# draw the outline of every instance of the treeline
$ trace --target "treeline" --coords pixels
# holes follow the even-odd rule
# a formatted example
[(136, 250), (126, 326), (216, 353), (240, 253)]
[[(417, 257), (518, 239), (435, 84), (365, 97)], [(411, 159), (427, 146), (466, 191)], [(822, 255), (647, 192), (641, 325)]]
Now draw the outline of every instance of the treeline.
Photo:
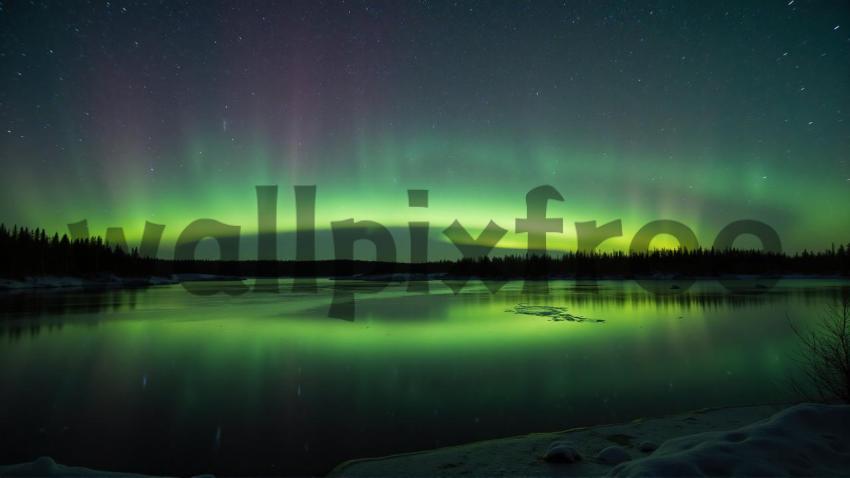
[(850, 244), (818, 252), (805, 251), (791, 255), (744, 250), (661, 250), (638, 254), (615, 252), (585, 254), (571, 252), (556, 256), (531, 256), (519, 255), (414, 264), (332, 260), (311, 262), (283, 261), (175, 261), (142, 257), (134, 250), (127, 252), (106, 243), (100, 238), (71, 240), (65, 235), (49, 235), (42, 229), (10, 228), (0, 225), (0, 277), (19, 279), (26, 277), (47, 275), (89, 277), (111, 274), (124, 277), (139, 277), (188, 273), (217, 274), (239, 276), (346, 276), (372, 274), (445, 274), (460, 276), (498, 277), (625, 277), (659, 275), (668, 276), (715, 276), (733, 274), (774, 275), (802, 274), (807, 275), (850, 275)]
[(452, 274), (477, 276), (570, 277), (697, 276), (744, 275), (850, 275), (850, 244), (819, 252), (805, 251), (792, 255), (751, 250), (678, 249), (674, 250), (657, 250), (646, 253), (627, 253), (621, 252), (581, 253), (569, 252), (559, 256), (511, 256), (458, 261), (444, 264)]
[(123, 276), (150, 275), (154, 270), (154, 260), (141, 258), (135, 252), (129, 253), (109, 246), (100, 237), (78, 240), (70, 240), (66, 234), (60, 237), (57, 233), (49, 237), (44, 229), (30, 229), (23, 227), (8, 228), (0, 223), (0, 276), (8, 278), (21, 278), (31, 276), (55, 275), (60, 276), (92, 276), (108, 273)]

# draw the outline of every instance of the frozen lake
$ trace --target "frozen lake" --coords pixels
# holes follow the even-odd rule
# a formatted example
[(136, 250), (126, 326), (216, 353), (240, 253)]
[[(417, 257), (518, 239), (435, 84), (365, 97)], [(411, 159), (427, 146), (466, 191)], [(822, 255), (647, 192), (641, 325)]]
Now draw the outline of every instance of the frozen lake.
[[(10, 464), (48, 455), (64, 464), (119, 471), (183, 475), (210, 472), (218, 475), (323, 474), (343, 460), (437, 447), (497, 437), (626, 420), (699, 408), (785, 401), (794, 398), (786, 384), (796, 344), (789, 320), (805, 324), (850, 292), (848, 281), (785, 279), (772, 288), (732, 294), (715, 281), (697, 281), (689, 290), (653, 294), (632, 281), (551, 281), (546, 289), (535, 283), (510, 282), (495, 293), (473, 280), (458, 295), (440, 281), (429, 281), (430, 294), (408, 290), (407, 283), (382, 283), (378, 293), (358, 293), (353, 321), (328, 317), (335, 281), (319, 280), (315, 291), (292, 291), (291, 280), (280, 280), (278, 293), (200, 295), (175, 284), (134, 290), (17, 292), (0, 294), (0, 380), (0, 464)], [(238, 284), (195, 283), (196, 292), (212, 292)], [(360, 292), (363, 283), (347, 283)]]

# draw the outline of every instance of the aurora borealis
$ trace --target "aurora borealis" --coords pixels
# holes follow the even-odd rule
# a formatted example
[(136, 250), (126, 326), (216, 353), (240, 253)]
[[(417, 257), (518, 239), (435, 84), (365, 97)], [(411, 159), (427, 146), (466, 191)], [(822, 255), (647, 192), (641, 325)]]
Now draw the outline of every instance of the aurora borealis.
[[(294, 185), (317, 185), (316, 226), (326, 230), (330, 222), (349, 218), (375, 220), (399, 232), (411, 221), (430, 221), (435, 258), (459, 256), (439, 232), (456, 219), (476, 234), (491, 220), (510, 231), (499, 246), (522, 249), (527, 238), (515, 232), (514, 219), (525, 216), (525, 194), (537, 185), (552, 184), (566, 200), (549, 204), (549, 216), (564, 218), (564, 234), (549, 234), (550, 249), (575, 249), (574, 221), (623, 221), (624, 236), (604, 242), (604, 249), (624, 249), (638, 228), (655, 219), (674, 219), (689, 225), (706, 246), (723, 226), (737, 219), (758, 219), (776, 228), (786, 250), (821, 249), (850, 238), (850, 5), (845, 2), (784, 0), (699, 2), (311, 2), (0, 2), (0, 173), (1, 222), (65, 231), (68, 223), (87, 219), (93, 233), (102, 235), (108, 226), (123, 226), (131, 243), (139, 240), (145, 221), (166, 225), (163, 248), (167, 252), (182, 229), (193, 220), (207, 217), (242, 227), (247, 257), (256, 225), (255, 185), (279, 185), (280, 257), (293, 258)], [(407, 189), (429, 189), (429, 208), (408, 208)], [(328, 255), (327, 237), (320, 233), (319, 255)], [(400, 260), (405, 258), (406, 240), (397, 236)]]

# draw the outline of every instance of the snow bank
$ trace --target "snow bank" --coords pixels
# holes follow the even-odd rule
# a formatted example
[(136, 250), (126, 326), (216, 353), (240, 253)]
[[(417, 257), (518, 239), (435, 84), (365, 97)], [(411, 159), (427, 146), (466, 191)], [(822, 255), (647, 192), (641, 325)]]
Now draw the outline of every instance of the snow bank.
[(20, 281), (4, 279), (0, 282), (0, 288), (7, 289), (20, 289), (43, 288), (70, 288), (81, 287), (85, 284), (82, 278), (58, 276), (44, 276), (42, 277), (30, 277)]
[[(157, 478), (156, 476), (119, 472), (100, 471), (82, 467), (69, 466), (58, 464), (50, 457), (44, 456), (32, 462), (29, 462), (5, 466), (0, 466), (0, 477), (77, 477), (104, 478)], [(206, 475), (198, 475), (191, 478), (214, 478), (214, 475), (204, 474)]]
[[(704, 409), (684, 414), (636, 420), (628, 423), (580, 428), (554, 433), (534, 434), (378, 458), (355, 460), (340, 465), (330, 475), (340, 477), (454, 476), (475, 477), (485, 476), (562, 477), (612, 476), (616, 477), (771, 476), (850, 476), (850, 406), (802, 404), (789, 407), (774, 405)], [(584, 459), (564, 459), (564, 444), (568, 444), (571, 455)]]
[[(0, 290), (52, 289), (100, 288), (107, 287), (142, 287), (156, 285), (177, 284), (178, 280), (174, 277), (151, 276), (147, 277), (120, 277), (113, 275), (102, 275), (91, 278), (85, 278), (69, 276), (49, 276), (29, 277), (22, 280), (0, 279)], [(193, 280), (204, 280), (202, 279), (189, 279)]]
[(99, 471), (81, 467), (74, 467), (57, 464), (54, 460), (49, 457), (40, 457), (36, 461), (5, 466), (0, 466), (0, 476), (5, 477), (75, 477), (110, 478), (114, 477), (145, 478), (144, 475), (125, 473)]
[(611, 476), (620, 477), (657, 476), (850, 476), (850, 405), (831, 405), (801, 404), (786, 409), (765, 420), (730, 431), (715, 431), (674, 438), (664, 443), (649, 457), (621, 464), (612, 470)]

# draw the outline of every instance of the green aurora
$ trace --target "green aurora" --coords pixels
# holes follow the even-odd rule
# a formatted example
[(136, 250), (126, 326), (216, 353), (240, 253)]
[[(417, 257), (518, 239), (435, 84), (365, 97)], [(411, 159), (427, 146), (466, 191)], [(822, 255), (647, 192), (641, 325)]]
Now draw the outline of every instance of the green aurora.
[[(707, 5), (562, 5), (540, 2), (517, 17), (508, 5), (461, 9), (447, 5), (361, 5), (356, 8), (306, 4), (257, 13), (232, 5), (168, 13), (136, 3), (121, 13), (113, 7), (88, 7), (72, 12), (60, 3), (43, 7), (6, 6), (1, 19), (3, 57), (0, 120), (6, 125), (0, 138), (2, 221), (66, 233), (67, 224), (87, 219), (92, 234), (104, 235), (107, 227), (122, 226), (132, 247), (138, 244), (145, 221), (166, 225), (160, 256), (169, 257), (179, 233), (194, 220), (207, 217), (242, 228), (242, 257), (255, 258), (256, 185), (279, 185), (280, 258), (294, 258), (294, 185), (317, 185), (318, 257), (330, 258), (329, 222), (351, 218), (377, 221), (394, 231), (401, 261), (408, 252), (405, 233), (408, 221), (430, 221), (431, 259), (460, 257), (440, 232), (456, 219), (475, 236), (491, 220), (509, 232), (498, 245), (503, 253), (524, 249), (527, 235), (515, 233), (515, 218), (525, 217), (525, 194), (537, 185), (553, 185), (566, 201), (549, 203), (549, 217), (564, 217), (564, 233), (547, 236), (552, 251), (576, 249), (574, 222), (622, 220), (623, 236), (602, 243), (602, 250), (627, 249), (633, 233), (652, 219), (673, 219), (691, 226), (703, 246), (710, 246), (720, 228), (737, 219), (757, 219), (777, 229), (786, 251), (827, 248), (850, 239), (850, 124), (844, 120), (850, 108), (850, 10), (830, 2), (809, 5), (736, 2)], [(429, 189), (429, 208), (407, 207), (407, 189)], [(652, 245), (671, 248), (676, 241), (663, 235)], [(742, 238), (736, 245), (758, 248), (758, 241)]]

